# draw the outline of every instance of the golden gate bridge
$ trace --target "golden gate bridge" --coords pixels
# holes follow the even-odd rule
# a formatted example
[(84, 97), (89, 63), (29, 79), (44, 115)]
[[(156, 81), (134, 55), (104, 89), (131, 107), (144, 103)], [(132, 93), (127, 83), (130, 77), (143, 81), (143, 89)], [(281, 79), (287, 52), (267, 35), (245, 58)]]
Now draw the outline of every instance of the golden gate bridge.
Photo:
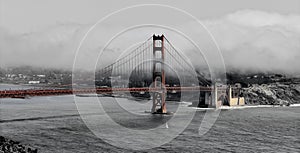
[[(229, 96), (228, 92), (229, 88), (225, 87), (217, 87), (216, 85), (212, 86), (210, 81), (199, 74), (196, 74), (192, 64), (188, 62), (188, 59), (176, 49), (164, 35), (154, 35), (148, 39), (126, 55), (112, 63), (102, 68), (94, 74), (97, 76), (95, 80), (96, 88), (83, 88), (61, 89), (37, 89), (15, 90), (8, 90), (0, 91), (0, 98), (9, 98), (31, 96), (67, 95), (68, 94), (84, 94), (95, 93), (100, 94), (107, 93), (107, 94), (127, 92), (133, 93), (146, 92), (151, 93), (153, 102), (151, 112), (154, 113), (167, 113), (166, 100), (166, 96), (168, 92), (188, 92), (192, 91), (205, 92), (205, 101), (210, 105), (218, 106), (221, 97), (225, 98)], [(178, 84), (170, 84), (171, 80), (168, 80), (169, 76), (176, 76), (179, 72), (181, 75), (180, 79), (177, 79)], [(197, 84), (190, 82), (192, 76), (198, 80)], [(127, 81), (120, 81), (125, 78), (128, 78)]]

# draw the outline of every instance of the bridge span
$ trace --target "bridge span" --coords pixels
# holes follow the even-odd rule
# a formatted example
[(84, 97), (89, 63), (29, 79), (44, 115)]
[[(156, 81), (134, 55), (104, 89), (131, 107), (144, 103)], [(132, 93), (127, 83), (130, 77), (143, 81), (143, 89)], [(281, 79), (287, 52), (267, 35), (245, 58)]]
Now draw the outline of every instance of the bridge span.
[[(228, 99), (229, 101), (232, 96), (232, 88), (225, 86), (221, 87), (217, 87), (217, 85), (212, 85), (211, 82), (199, 73), (196, 73), (194, 68), (191, 63), (188, 62), (187, 58), (176, 49), (164, 35), (154, 35), (141, 44), (128, 54), (117, 60), (113, 63), (101, 68), (100, 70), (96, 72), (95, 81), (96, 88), (78, 88), (76, 87), (72, 89), (38, 89), (16, 90), (8, 90), (0, 91), (0, 98), (20, 98), (28, 96), (40, 96), (59, 95), (82, 94), (110, 94), (124, 92), (147, 92), (151, 93), (153, 104), (151, 109), (152, 113), (167, 113), (166, 102), (165, 104), (167, 92), (205, 92), (205, 103), (217, 107), (222, 105), (222, 99)], [(176, 76), (175, 79), (169, 81), (167, 76)], [(192, 78), (198, 82), (191, 83)], [(129, 82), (120, 81), (123, 80), (129, 80)], [(178, 75), (182, 75), (179, 78)]]

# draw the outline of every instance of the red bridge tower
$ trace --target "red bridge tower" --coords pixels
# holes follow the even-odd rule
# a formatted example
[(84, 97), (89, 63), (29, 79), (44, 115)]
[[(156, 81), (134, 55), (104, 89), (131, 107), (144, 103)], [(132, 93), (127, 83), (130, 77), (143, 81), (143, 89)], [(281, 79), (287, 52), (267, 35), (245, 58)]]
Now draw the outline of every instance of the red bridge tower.
[(165, 82), (164, 60), (164, 55), (165, 57), (164, 50), (164, 35), (158, 36), (153, 35), (153, 79), (152, 77), (153, 86), (156, 90), (153, 93), (153, 100), (152, 113), (157, 114), (163, 114), (167, 113), (166, 105), (165, 100), (166, 95)]

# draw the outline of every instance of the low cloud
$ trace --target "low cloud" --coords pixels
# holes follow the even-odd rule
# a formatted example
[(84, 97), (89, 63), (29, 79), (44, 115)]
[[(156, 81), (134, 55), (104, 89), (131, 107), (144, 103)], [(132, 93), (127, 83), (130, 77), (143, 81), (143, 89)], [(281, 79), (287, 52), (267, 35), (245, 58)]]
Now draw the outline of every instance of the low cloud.
[(83, 33), (86, 29), (84, 25), (74, 24), (62, 24), (51, 27), (45, 29), (33, 32), (23, 33), (15, 33), (11, 32), (4, 28), (0, 28), (0, 48), (1, 62), (0, 60), (1, 67), (5, 67), (29, 65), (30, 66), (54, 68), (66, 68), (68, 69), (72, 66), (75, 52)]
[(250, 71), (267, 72), (271, 72), (300, 73), (300, 67), (299, 69), (300, 61), (300, 16), (294, 14), (284, 15), (253, 10), (243, 10), (230, 14), (218, 19), (204, 21), (205, 24), (215, 37), (224, 57), (225, 63), (228, 70), (236, 70), (244, 72)]
[[(282, 14), (252, 10), (241, 10), (224, 16), (219, 18), (202, 20), (203, 22), (211, 32), (215, 38), (221, 50), (228, 70), (234, 70), (244, 72), (252, 71), (263, 72), (281, 72), (293, 74), (300, 74), (300, 15), (296, 14)], [(72, 68), (75, 52), (82, 37), (89, 27), (89, 25), (73, 24), (61, 24), (38, 31), (21, 34), (12, 32), (0, 27), (0, 45), (1, 67), (27, 65), (43, 67)], [(96, 48), (91, 49), (95, 50)]]

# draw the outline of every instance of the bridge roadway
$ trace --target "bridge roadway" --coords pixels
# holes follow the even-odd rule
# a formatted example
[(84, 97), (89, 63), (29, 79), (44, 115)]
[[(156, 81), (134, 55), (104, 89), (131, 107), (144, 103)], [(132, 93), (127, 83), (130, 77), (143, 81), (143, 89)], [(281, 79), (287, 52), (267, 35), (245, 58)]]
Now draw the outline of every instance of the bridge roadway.
[[(148, 92), (161, 91), (164, 89), (158, 88), (141, 87), (137, 88), (91, 88), (71, 89), (36, 89), (16, 90), (1, 90), (0, 93), (0, 98), (25, 98), (25, 96), (43, 96), (60, 95), (81, 94), (88, 94), (95, 93), (99, 94), (104, 93), (111, 94), (109, 93), (128, 92)], [(165, 87), (165, 90), (170, 91), (183, 92), (192, 91), (212, 92), (214, 89), (213, 87), (193, 86), (191, 87)], [(218, 91), (222, 90), (226, 90), (226, 88), (218, 88)]]

